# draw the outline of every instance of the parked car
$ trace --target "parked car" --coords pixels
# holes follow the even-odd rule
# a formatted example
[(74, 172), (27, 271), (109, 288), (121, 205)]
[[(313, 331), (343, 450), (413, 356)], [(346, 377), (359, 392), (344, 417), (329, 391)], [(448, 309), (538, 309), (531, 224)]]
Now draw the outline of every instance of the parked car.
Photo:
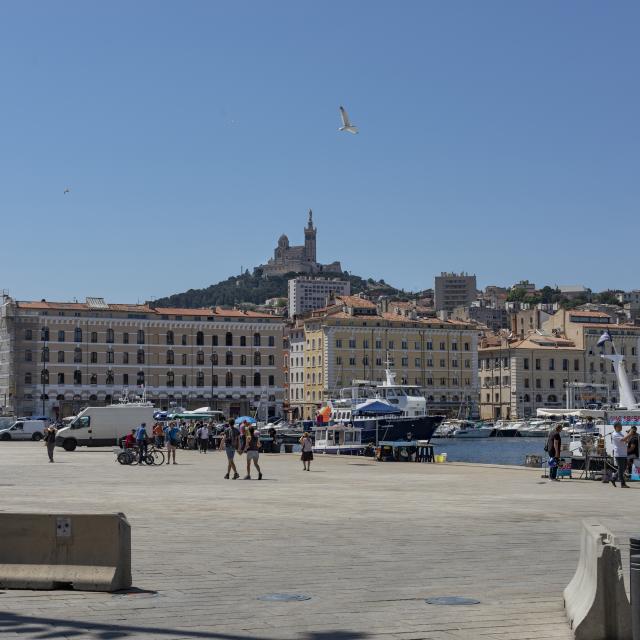
[(18, 420), (9, 427), (4, 429), (0, 429), (0, 440), (8, 441), (9, 440), (27, 440), (38, 441), (43, 438), (45, 428), (47, 427), (47, 422), (40, 420)]

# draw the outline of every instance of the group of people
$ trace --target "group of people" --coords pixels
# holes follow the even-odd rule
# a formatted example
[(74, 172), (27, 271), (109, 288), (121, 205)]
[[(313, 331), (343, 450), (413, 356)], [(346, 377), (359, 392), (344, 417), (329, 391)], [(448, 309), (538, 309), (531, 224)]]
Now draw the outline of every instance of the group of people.
[[(636, 426), (631, 426), (625, 435), (622, 431), (623, 427), (620, 422), (616, 422), (611, 437), (616, 468), (615, 474), (604, 474), (604, 478), (610, 480), (613, 487), (617, 487), (616, 480), (620, 483), (620, 488), (628, 488), (626, 481), (626, 476), (631, 474), (634, 462), (640, 456), (640, 440)], [(557, 473), (561, 457), (561, 438), (562, 424), (558, 424), (550, 434), (544, 450), (549, 454), (549, 471), (550, 481), (558, 481)]]
[[(180, 444), (181, 435), (179, 427), (174, 423), (170, 423), (162, 428), (162, 437), (157, 433), (156, 424), (152, 430), (153, 436), (153, 443), (157, 446), (161, 447), (166, 444), (167, 456), (166, 464), (177, 464), (176, 459), (176, 450)], [(146, 423), (143, 422), (136, 428), (126, 435), (123, 442), (124, 448), (136, 448), (138, 455), (138, 461), (141, 466), (148, 452), (148, 446), (152, 441), (147, 432)]]
[(252, 462), (258, 474), (258, 480), (262, 480), (263, 476), (258, 462), (259, 458), (261, 445), (259, 437), (254, 426), (244, 425), (243, 433), (236, 427), (233, 419), (229, 419), (227, 427), (223, 430), (221, 446), (226, 452), (228, 462), (227, 471), (223, 478), (230, 479), (232, 471), (233, 473), (232, 479), (238, 479), (240, 476), (237, 470), (234, 460), (236, 453), (242, 456), (243, 452), (246, 456), (246, 471), (245, 480), (251, 480), (251, 464)]

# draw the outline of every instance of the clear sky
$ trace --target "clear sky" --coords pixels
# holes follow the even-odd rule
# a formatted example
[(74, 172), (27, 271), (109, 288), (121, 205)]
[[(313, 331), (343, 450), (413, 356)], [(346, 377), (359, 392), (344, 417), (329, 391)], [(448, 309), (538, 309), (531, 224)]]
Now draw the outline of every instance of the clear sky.
[[(19, 299), (68, 300), (93, 295), (115, 302), (133, 302), (209, 285), (267, 260), (283, 232), (300, 245), (308, 208), (312, 208), (318, 229), (318, 260), (341, 260), (345, 269), (408, 289), (432, 287), (434, 275), (445, 269), (476, 272), (479, 285), (508, 285), (525, 277), (537, 284), (584, 284), (593, 288), (640, 288), (640, 82), (640, 2), (570, 1), (332, 2), (52, 1), (4, 0), (0, 5), (0, 286)], [(362, 131), (356, 136), (337, 131), (341, 103)]]

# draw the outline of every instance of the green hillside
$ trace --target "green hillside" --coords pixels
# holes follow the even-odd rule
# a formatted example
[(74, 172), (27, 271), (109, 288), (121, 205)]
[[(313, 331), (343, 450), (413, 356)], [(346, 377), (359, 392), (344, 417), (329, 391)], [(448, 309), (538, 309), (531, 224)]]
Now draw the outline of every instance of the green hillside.
[[(253, 273), (246, 271), (243, 275), (233, 276), (223, 281), (201, 289), (193, 289), (158, 299), (150, 303), (152, 307), (174, 307), (193, 308), (212, 307), (219, 306), (228, 307), (244, 303), (261, 304), (270, 298), (287, 296), (287, 283), (290, 278), (303, 274), (292, 273), (279, 276), (262, 277), (261, 271), (257, 270)], [(322, 273), (323, 277), (336, 277), (350, 281), (352, 294), (366, 292), (371, 295), (391, 295), (395, 297), (408, 299), (410, 295), (387, 284), (383, 281), (366, 280), (358, 276), (345, 272), (336, 274)]]

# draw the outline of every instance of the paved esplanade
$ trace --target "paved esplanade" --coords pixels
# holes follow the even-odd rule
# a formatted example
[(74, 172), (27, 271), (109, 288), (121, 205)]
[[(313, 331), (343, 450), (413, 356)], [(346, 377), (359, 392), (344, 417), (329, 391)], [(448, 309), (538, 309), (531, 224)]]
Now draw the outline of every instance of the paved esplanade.
[[(0, 443), (2, 510), (66, 512), (125, 512), (132, 526), (134, 586), (158, 593), (125, 596), (100, 593), (5, 591), (0, 596), (0, 638), (157, 638), (177, 639), (294, 638), (312, 640), (375, 638), (491, 639), (570, 638), (562, 607), (562, 591), (573, 575), (578, 560), (580, 520), (595, 516), (618, 534), (627, 535), (639, 526), (638, 487), (626, 491), (591, 481), (541, 482), (539, 470), (447, 464), (376, 463), (365, 459), (316, 457), (311, 474), (303, 471), (297, 455), (262, 456), (264, 481), (224, 481), (225, 453), (178, 452), (178, 465), (150, 468), (118, 466), (110, 450), (56, 451), (57, 463), (47, 464), (45, 448), (38, 443)], [(433, 606), (423, 600), (433, 596), (466, 596), (482, 601), (477, 606)], [(312, 599), (301, 602), (265, 602), (256, 598), (269, 593), (307, 594)]]

